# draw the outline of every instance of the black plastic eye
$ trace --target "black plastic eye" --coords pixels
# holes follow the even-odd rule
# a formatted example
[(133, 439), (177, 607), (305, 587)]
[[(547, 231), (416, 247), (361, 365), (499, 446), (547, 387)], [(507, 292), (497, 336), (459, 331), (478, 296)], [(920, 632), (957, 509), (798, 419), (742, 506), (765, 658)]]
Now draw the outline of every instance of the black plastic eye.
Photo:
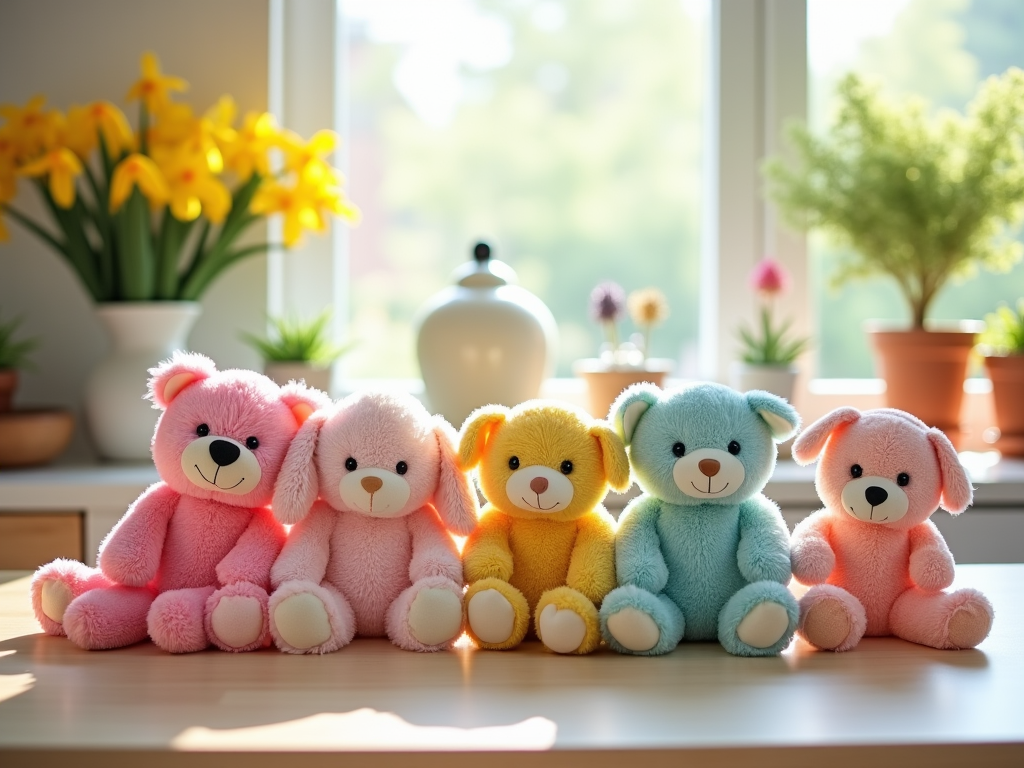
[(735, 456), (739, 454), (741, 450), (741, 446), (738, 442), (734, 440), (729, 443), (727, 447), (729, 453)]
[(210, 431), (210, 427), (205, 423), (201, 423), (196, 429), (196, 434), (200, 437), (204, 437), (209, 435)]
[(396, 472), (400, 475), (404, 475), (408, 470), (408, 464), (404, 461), (399, 461), (396, 466)]
[(852, 477), (857, 478), (861, 477), (863, 473), (862, 467), (858, 464), (852, 465), (850, 470)]
[(672, 450), (673, 454), (677, 457), (682, 457), (685, 453), (685, 448), (684, 444), (680, 442), (677, 442), (673, 445)]
[(910, 483), (910, 478), (909, 474), (905, 473), (900, 473), (897, 477), (897, 484), (902, 487), (906, 486)]
[(511, 470), (517, 470), (520, 465), (520, 461), (518, 457), (514, 456), (508, 460), (508, 465)]
[(249, 436), (246, 441), (246, 446), (251, 450), (256, 450), (259, 446), (259, 440), (254, 436)]
[(357, 462), (354, 458), (350, 457), (346, 459), (344, 466), (345, 466), (346, 470), (351, 471), (355, 471), (358, 466)]
[(568, 475), (573, 471), (573, 463), (568, 460), (561, 462), (560, 469), (563, 474)]

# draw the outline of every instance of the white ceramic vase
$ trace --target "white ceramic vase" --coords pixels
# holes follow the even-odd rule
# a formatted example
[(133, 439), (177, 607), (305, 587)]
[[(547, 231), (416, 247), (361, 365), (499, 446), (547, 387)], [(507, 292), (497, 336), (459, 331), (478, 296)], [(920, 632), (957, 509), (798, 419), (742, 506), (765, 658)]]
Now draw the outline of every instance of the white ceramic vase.
[(792, 404), (798, 368), (794, 365), (772, 365), (752, 364), (734, 360), (730, 369), (731, 386), (742, 393), (752, 390), (763, 390), (784, 398)]
[(149, 369), (170, 356), (175, 349), (185, 349), (187, 336), (200, 312), (199, 303), (164, 301), (160, 302), (121, 302), (99, 305), (95, 311), (111, 337), (112, 347), (108, 355), (96, 365), (86, 382), (84, 406), (86, 423), (100, 458), (114, 460), (144, 460), (150, 458), (150, 444), (159, 413), (146, 398)]

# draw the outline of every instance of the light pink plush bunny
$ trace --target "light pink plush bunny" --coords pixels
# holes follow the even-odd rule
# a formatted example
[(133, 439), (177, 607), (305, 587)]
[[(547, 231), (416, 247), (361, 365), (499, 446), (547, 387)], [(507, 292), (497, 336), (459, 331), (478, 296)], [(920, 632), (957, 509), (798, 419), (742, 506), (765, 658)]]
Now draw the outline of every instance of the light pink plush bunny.
[(293, 653), (327, 653), (347, 645), (354, 636), (387, 636), (398, 646), (409, 650), (432, 651), (448, 648), (462, 632), (463, 566), (451, 532), (466, 536), (475, 527), (478, 503), (466, 477), (458, 466), (455, 431), (441, 417), (431, 417), (415, 397), (400, 394), (368, 392), (356, 394), (312, 415), (296, 437), (285, 460), (273, 501), (274, 512), (283, 523), (295, 524), (270, 576), (275, 589), (270, 601), (270, 629), (278, 648)]
[(940, 649), (972, 648), (982, 641), (990, 630), (993, 614), (989, 601), (974, 588), (947, 592), (954, 579), (954, 560), (939, 531), (929, 518), (939, 505), (955, 515), (964, 511), (973, 501), (972, 487), (953, 447), (944, 434), (907, 413), (890, 408), (860, 412), (847, 406), (833, 411), (806, 429), (792, 446), (795, 461), (804, 465), (820, 457), (816, 473), (816, 488), (826, 507), (799, 524), (792, 537), (793, 574), (799, 582), (813, 586), (801, 600), (800, 635), (817, 648), (844, 651), (855, 647), (862, 636), (894, 636)]
[(148, 634), (159, 647), (172, 652), (199, 651), (213, 644), (227, 651), (247, 651), (263, 646), (270, 640), (267, 610), (270, 569), (284, 542), (285, 532), (267, 508), (286, 451), (304, 419), (317, 408), (329, 403), (327, 396), (296, 383), (282, 388), (261, 374), (240, 370), (218, 371), (211, 360), (197, 353), (175, 353), (172, 359), (151, 370), (150, 397), (162, 412), (152, 440), (153, 459), (162, 480), (148, 488), (133, 504), (100, 546), (98, 570), (70, 560), (58, 560), (39, 569), (32, 582), (32, 605), (46, 633), (67, 636), (83, 649), (109, 649), (139, 642)]

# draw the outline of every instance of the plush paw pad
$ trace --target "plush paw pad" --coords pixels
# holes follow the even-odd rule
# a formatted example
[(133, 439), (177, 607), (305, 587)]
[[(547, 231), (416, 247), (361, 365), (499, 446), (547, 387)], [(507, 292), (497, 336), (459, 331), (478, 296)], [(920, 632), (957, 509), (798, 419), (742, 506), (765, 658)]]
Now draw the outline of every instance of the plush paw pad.
[(332, 635), (327, 611), (322, 601), (311, 593), (300, 593), (288, 597), (281, 601), (274, 611), (274, 621), (280, 637), (293, 648), (304, 650), (324, 644)]
[(462, 619), (462, 606), (460, 598), (451, 591), (444, 589), (428, 588), (420, 591), (416, 596), (410, 609), (408, 618), (409, 628), (416, 640), (427, 646), (439, 645), (455, 638), (461, 629)]
[(233, 648), (243, 648), (257, 642), (263, 631), (263, 609), (258, 599), (248, 596), (225, 596), (219, 600), (210, 617), (212, 630), (223, 644)]
[(757, 605), (747, 613), (736, 629), (736, 634), (740, 641), (754, 648), (767, 648), (778, 642), (786, 633), (789, 623), (789, 617), (785, 607), (777, 602), (765, 601)]
[(558, 653), (570, 653), (575, 651), (581, 646), (586, 634), (586, 626), (584, 620), (575, 612), (567, 609), (559, 610), (552, 604), (548, 604), (541, 612), (539, 618), (539, 634), (546, 647)]
[(979, 606), (968, 603), (957, 609), (953, 614), (948, 623), (948, 645), (953, 648), (960, 649), (974, 648), (987, 636), (991, 626), (991, 617), (988, 612)]
[(57, 580), (48, 580), (43, 583), (41, 591), (41, 607), (45, 616), (58, 624), (63, 622), (65, 611), (74, 597), (71, 588), (64, 582)]
[(852, 627), (852, 623), (850, 617), (842, 603), (838, 599), (826, 598), (815, 602), (807, 612), (802, 625), (802, 632), (806, 639), (815, 646), (824, 650), (833, 650), (842, 645), (849, 635)]
[(627, 607), (610, 616), (607, 621), (607, 628), (612, 637), (623, 647), (630, 651), (639, 652), (647, 651), (655, 647), (660, 639), (660, 632), (654, 620), (646, 613), (635, 608)]
[(487, 589), (479, 592), (471, 598), (467, 610), (469, 623), (474, 634), (483, 642), (499, 644), (508, 641), (513, 632), (515, 616), (514, 608), (509, 601), (495, 589)]

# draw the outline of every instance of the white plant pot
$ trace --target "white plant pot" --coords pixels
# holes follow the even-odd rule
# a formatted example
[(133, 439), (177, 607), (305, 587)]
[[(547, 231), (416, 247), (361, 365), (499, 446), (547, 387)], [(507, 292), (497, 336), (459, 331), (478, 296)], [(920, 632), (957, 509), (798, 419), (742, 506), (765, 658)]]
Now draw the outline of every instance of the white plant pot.
[(144, 460), (150, 458), (150, 445), (159, 413), (146, 398), (149, 369), (166, 359), (177, 349), (185, 349), (187, 336), (201, 311), (197, 302), (158, 302), (121, 302), (98, 305), (96, 314), (109, 333), (113, 344), (109, 354), (96, 365), (86, 381), (84, 403), (86, 423), (100, 458), (118, 460)]
[(798, 369), (795, 365), (763, 365), (734, 361), (730, 369), (731, 386), (742, 393), (752, 390), (761, 390), (769, 392), (783, 398), (792, 403)]
[(307, 362), (295, 361), (265, 361), (264, 368), (265, 375), (279, 385), (283, 386), (292, 381), (304, 381), (307, 386), (320, 390), (330, 395), (331, 390), (332, 371), (330, 366), (324, 367)]

